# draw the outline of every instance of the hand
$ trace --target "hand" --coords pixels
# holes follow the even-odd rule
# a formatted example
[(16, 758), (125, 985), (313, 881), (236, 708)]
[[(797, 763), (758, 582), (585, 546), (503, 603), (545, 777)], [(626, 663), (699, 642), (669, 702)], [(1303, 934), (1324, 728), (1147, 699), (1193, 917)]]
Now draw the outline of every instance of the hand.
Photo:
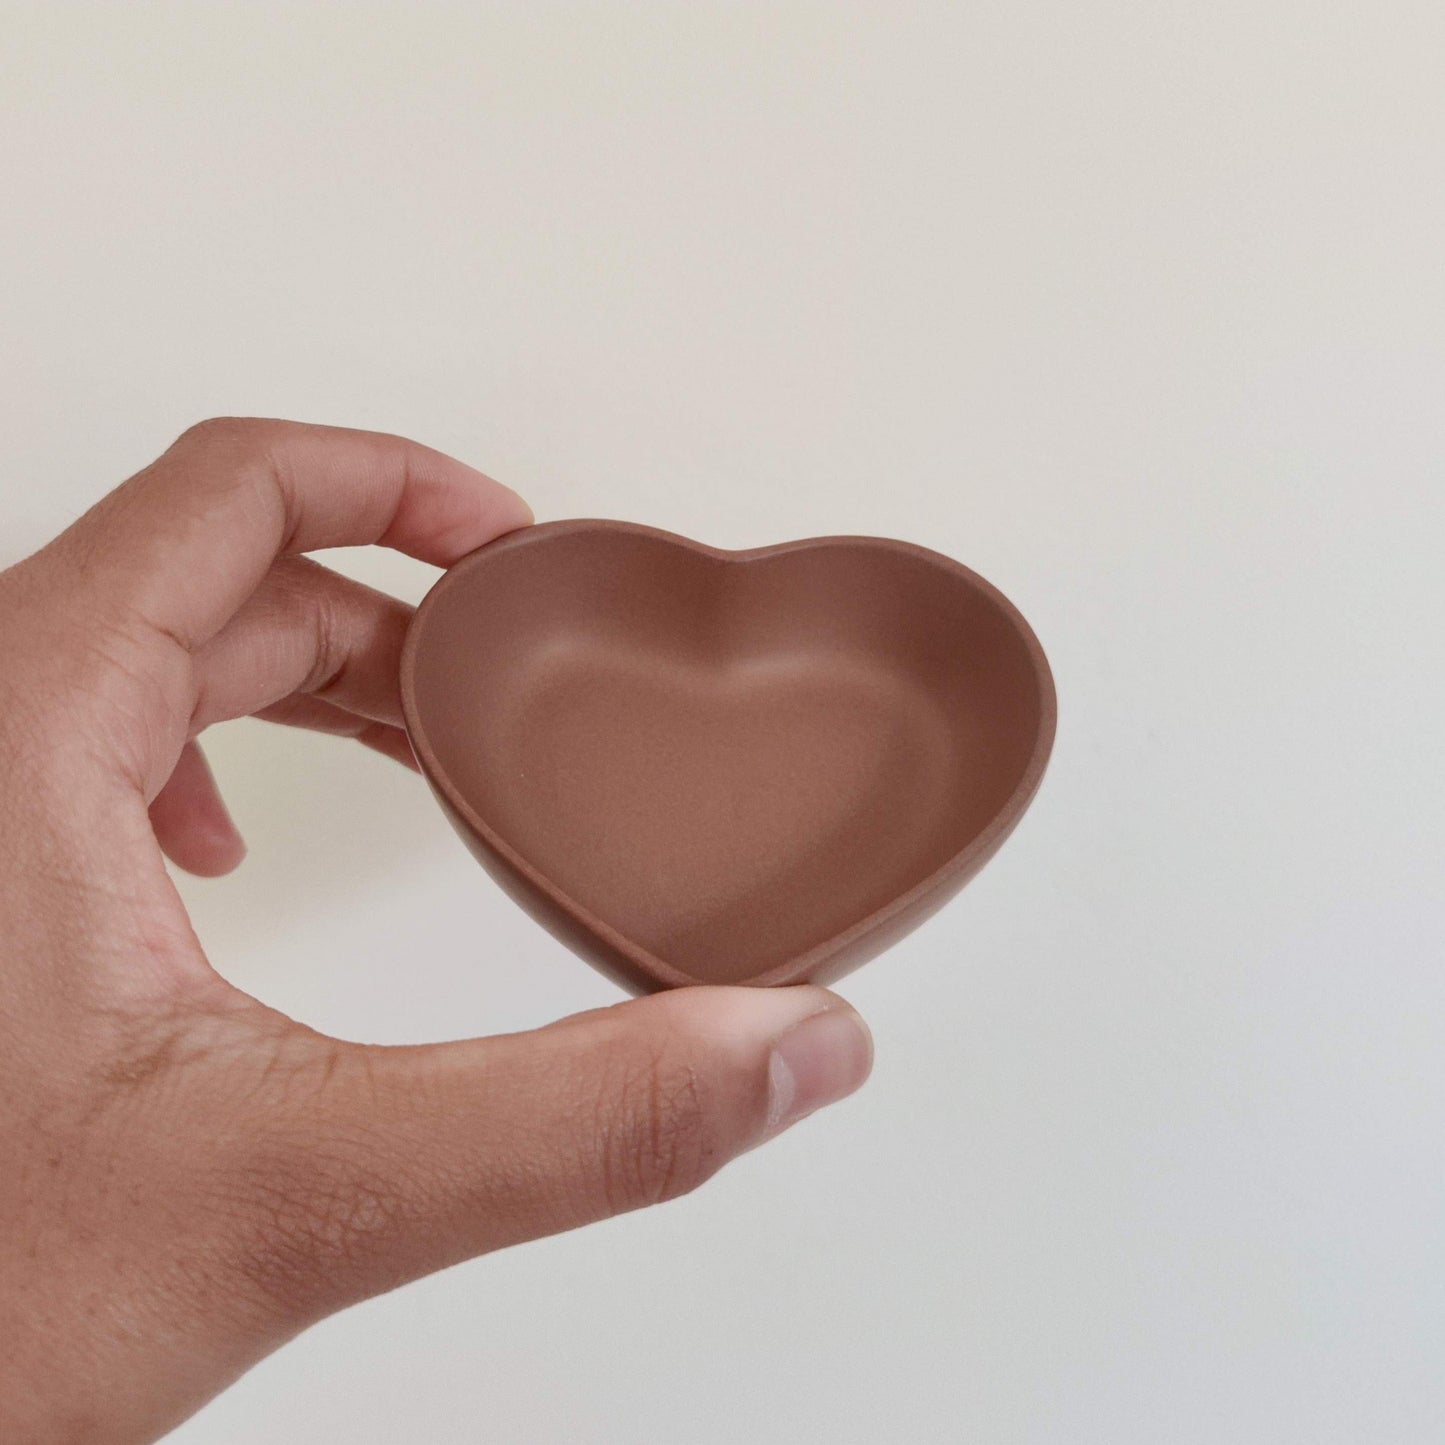
[(228, 871), (244, 852), (194, 738), (210, 724), (247, 714), (351, 737), (409, 764), (399, 713), (396, 664), (409, 609), (299, 555), (311, 549), (378, 542), (439, 566), (532, 519), (515, 494), (457, 462), (400, 438), (275, 422), (213, 421), (198, 426), (39, 553), (0, 575), (0, 1436), (5, 1441), (145, 1441), (165, 1432), (270, 1350), (331, 1311), (467, 1257), (685, 1193), (732, 1157), (861, 1084), (871, 1061), (867, 1032), (853, 1010), (822, 989), (689, 989), (591, 1012), (531, 1033), (421, 1047), (372, 1047), (323, 1037), (230, 987), (208, 965), (161, 857), (206, 875)]

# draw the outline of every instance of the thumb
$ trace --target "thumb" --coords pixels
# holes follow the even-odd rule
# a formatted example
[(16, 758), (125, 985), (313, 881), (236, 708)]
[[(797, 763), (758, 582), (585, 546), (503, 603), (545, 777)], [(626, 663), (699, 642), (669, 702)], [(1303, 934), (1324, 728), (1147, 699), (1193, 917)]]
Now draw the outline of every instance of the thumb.
[(474, 1255), (686, 1194), (734, 1157), (861, 1086), (871, 1067), (871, 1036), (853, 1008), (820, 987), (770, 989), (691, 987), (579, 1015), (529, 1033), (423, 1047), (342, 1046), (318, 1096), (280, 1121), (273, 1115), (262, 1157), (249, 1160), (248, 1174), (264, 1197), (260, 1232), (246, 1252), (247, 1272), (299, 1324)]

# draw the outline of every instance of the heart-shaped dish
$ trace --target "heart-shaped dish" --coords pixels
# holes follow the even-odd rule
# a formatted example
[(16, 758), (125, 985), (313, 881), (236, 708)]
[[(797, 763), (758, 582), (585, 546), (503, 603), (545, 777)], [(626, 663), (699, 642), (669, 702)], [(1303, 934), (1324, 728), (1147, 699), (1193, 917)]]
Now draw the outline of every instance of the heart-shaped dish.
[(1057, 706), (1048, 662), (1027, 622), (997, 590), (964, 566), (913, 544), (867, 537), (820, 538), (731, 553), (633, 523), (577, 520), (517, 530), (461, 560), (440, 579), (419, 608), (406, 643), (400, 676), (407, 729), (421, 766), (459, 834), (507, 892), (564, 943), (626, 987), (642, 991), (694, 983), (775, 985), (835, 979), (886, 948), (943, 904), (996, 852), (1039, 787), (1053, 740)]

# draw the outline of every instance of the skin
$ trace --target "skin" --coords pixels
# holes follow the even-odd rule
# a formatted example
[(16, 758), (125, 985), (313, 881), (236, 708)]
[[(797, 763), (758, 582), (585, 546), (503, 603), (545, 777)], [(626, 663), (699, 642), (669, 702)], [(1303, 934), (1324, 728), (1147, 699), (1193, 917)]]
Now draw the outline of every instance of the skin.
[(396, 436), (229, 418), (200, 424), (35, 556), (0, 574), (0, 1341), (0, 1440), (138, 1443), (164, 1434), (268, 1352), (333, 1311), (465, 1258), (687, 1193), (732, 1158), (862, 1084), (872, 1059), (867, 1029), (848, 1006), (824, 989), (688, 989), (590, 1012), (529, 1033), (416, 1047), (367, 1046), (321, 1035), (230, 986), (209, 965), (162, 859), (206, 876), (228, 872), (245, 854), (195, 739), (207, 726), (245, 714), (337, 734), (412, 765), (400, 717), (396, 665), (410, 609), (300, 555), (317, 548), (378, 543), (442, 566), (532, 518), (516, 494), (458, 462)]

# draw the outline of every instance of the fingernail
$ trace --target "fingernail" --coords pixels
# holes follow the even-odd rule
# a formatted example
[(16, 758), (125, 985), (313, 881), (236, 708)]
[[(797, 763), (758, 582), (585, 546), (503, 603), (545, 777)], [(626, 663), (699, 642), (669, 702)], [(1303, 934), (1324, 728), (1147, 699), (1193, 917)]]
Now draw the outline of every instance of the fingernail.
[(775, 1044), (769, 1063), (770, 1100), (765, 1134), (770, 1138), (812, 1113), (853, 1093), (867, 1079), (872, 1063), (872, 1038), (858, 1014), (844, 1005), (813, 1014), (785, 1033)]
[(514, 511), (516, 519), (509, 522), (512, 530), (535, 524), (535, 514), (529, 503), (519, 494), (509, 487), (503, 487), (514, 504)]

